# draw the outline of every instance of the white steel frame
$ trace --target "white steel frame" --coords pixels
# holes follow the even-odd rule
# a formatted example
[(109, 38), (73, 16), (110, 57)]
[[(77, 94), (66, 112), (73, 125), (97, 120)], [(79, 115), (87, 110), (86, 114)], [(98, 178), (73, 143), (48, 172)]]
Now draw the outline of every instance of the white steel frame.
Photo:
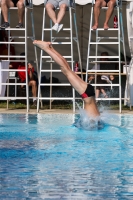
[[(52, 100), (72, 100), (73, 102), (73, 111), (75, 111), (75, 91), (76, 90), (72, 89), (72, 97), (61, 98), (59, 97), (52, 97), (52, 86), (70, 86), (70, 84), (69, 83), (65, 83), (53, 84), (52, 81), (52, 73), (55, 72), (61, 72), (61, 70), (53, 70), (53, 66), (52, 66), (54, 62), (50, 56), (43, 56), (44, 53), (41, 49), (40, 60), (40, 69), (38, 93), (37, 112), (39, 112), (39, 100), (50, 100), (50, 110), (52, 106)], [(71, 69), (74, 70), (73, 63), (74, 63), (73, 56), (73, 42), (74, 40), (77, 44), (77, 48), (78, 52), (81, 74), (82, 76), (82, 66), (80, 52), (78, 37), (78, 32), (77, 28), (76, 15), (75, 1), (73, 0), (69, 0), (69, 11), (70, 23), (70, 27), (68, 28), (63, 28), (63, 31), (70, 31), (70, 37), (53, 37), (52, 31), (52, 22), (50, 19), (50, 26), (51, 28), (45, 28), (45, 24), (46, 12), (45, 5), (47, 1), (48, 0), (44, 0), (44, 8), (43, 15), (42, 34), (42, 40), (44, 40), (45, 32), (46, 31), (50, 31), (50, 35), (52, 44), (62, 44), (71, 45), (71, 55), (69, 56), (64, 56), (64, 58), (69, 59), (71, 60), (66, 60), (71, 63)], [(50, 72), (50, 84), (42, 84), (41, 81), (41, 73), (43, 72)], [(41, 90), (40, 87), (43, 86), (50, 86), (50, 97), (41, 97), (40, 90)], [(50, 60), (45, 61), (50, 63), (50, 69), (48, 70), (42, 69), (43, 59), (48, 59)], [(70, 40), (70, 42), (56, 42), (56, 39), (60, 39), (59, 40), (63, 39)], [(74, 24), (75, 32), (76, 36), (74, 38), (73, 33), (73, 21), (74, 19)]]
[[(17, 29), (19, 28), (7, 28), (4, 30), (8, 31), (8, 42), (0, 42), (2, 44), (7, 44), (8, 46), (8, 55), (6, 56), (0, 55), (0, 58), (3, 57), (10, 62), (10, 58), (16, 58), (16, 60), (11, 60), (13, 62), (21, 62), (20, 57), (24, 59), (25, 63), (25, 66), (27, 66), (28, 59), (27, 58), (27, 39), (29, 39), (34, 40), (35, 38), (34, 24), (33, 13), (33, 5), (32, 0), (29, 0), (29, 6), (26, 6), (25, 4), (25, 12), (24, 16), (25, 20), (25, 28)], [(10, 44), (24, 44), (25, 46), (25, 56), (15, 55), (10, 55)], [(0, 71), (17, 71), (25, 71), (26, 73), (26, 83), (22, 83), (26, 86), (26, 97), (15, 97), (15, 100), (16, 99), (26, 99), (27, 105), (27, 112), (29, 112), (29, 92), (28, 79), (28, 73), (26, 69), (25, 70), (9, 69), (3, 69)], [(7, 99), (7, 110), (9, 106), (9, 100), (10, 100), (14, 99), (14, 97), (9, 97), (9, 85), (14, 85), (15, 87), (23, 84), (21, 83), (9, 83), (9, 74), (8, 77), (7, 83), (0, 83), (3, 85), (7, 85), (7, 97), (0, 97), (0, 100), (4, 100)], [(31, 15), (32, 31), (33, 36), (28, 36), (27, 31), (27, 14), (29, 10)], [(14, 36), (10, 37), (10, 34), (12, 30), (17, 31), (24, 31), (24, 36)], [(39, 75), (39, 69), (38, 64), (37, 53), (36, 46), (34, 46), (35, 56), (35, 62), (36, 64), (37, 72)], [(24, 42), (17, 42), (11, 41), (16, 38), (19, 38), (24, 39)], [(10, 21), (10, 10), (16, 10), (19, 8), (15, 7), (11, 7), (9, 10), (9, 23)], [(0, 20), (1, 18), (1, 7), (0, 9)], [(32, 97), (30, 97), (30, 98), (34, 98)], [(0, 22), (1, 24), (1, 19)]]
[[(118, 28), (109, 28), (108, 30), (111, 31), (118, 31), (118, 36), (116, 37), (99, 37), (99, 32), (101, 31), (105, 31), (105, 33), (108, 31), (103, 29), (104, 28), (98, 28), (94, 31), (92, 28), (93, 18), (94, 5), (94, 1), (92, 1), (91, 15), (90, 22), (89, 38), (88, 45), (87, 61), (86, 70), (86, 83), (88, 80), (88, 72), (94, 72), (96, 77), (97, 73), (105, 72), (109, 72), (109, 73), (113, 72), (116, 73), (116, 71), (119, 75), (119, 84), (96, 84), (96, 79), (95, 80), (95, 84), (91, 84), (94, 86), (119, 86), (119, 98), (98, 98), (95, 100), (119, 100), (119, 110), (120, 114), (122, 110), (122, 105), (121, 100), (125, 98), (122, 98), (121, 95), (121, 56), (120, 52), (121, 48), (121, 41), (123, 44), (124, 60), (125, 64), (127, 63), (126, 58), (125, 44), (124, 37), (123, 23), (122, 16), (122, 1), (120, 0), (118, 4), (118, 1), (117, 4), (115, 8), (117, 10), (118, 22)], [(113, 39), (115, 40), (116, 38), (116, 42), (108, 42), (108, 44), (114, 44), (118, 45), (118, 56), (104, 56), (104, 58), (114, 58), (119, 60), (117, 61), (109, 61), (114, 63), (118, 62), (119, 64), (119, 70), (91, 70), (90, 67), (90, 59), (95, 59), (94, 62), (95, 63), (101, 63), (101, 62), (97, 60), (102, 57), (100, 56), (98, 56), (98, 45), (101, 44), (107, 44), (107, 42), (101, 42), (102, 39), (109, 39), (109, 40)], [(91, 45), (94, 44), (96, 45), (95, 56), (90, 56)], [(96, 33), (96, 42), (92, 42), (91, 40), (92, 35), (92, 31)], [(129, 82), (128, 71), (126, 74), (127, 79), (127, 83), (128, 89), (129, 87)], [(106, 7), (104, 7), (100, 9), (109, 9)], [(101, 61), (104, 62), (108, 62), (106, 61)], [(127, 90), (129, 93), (129, 89)], [(127, 100), (130, 101), (130, 99)]]

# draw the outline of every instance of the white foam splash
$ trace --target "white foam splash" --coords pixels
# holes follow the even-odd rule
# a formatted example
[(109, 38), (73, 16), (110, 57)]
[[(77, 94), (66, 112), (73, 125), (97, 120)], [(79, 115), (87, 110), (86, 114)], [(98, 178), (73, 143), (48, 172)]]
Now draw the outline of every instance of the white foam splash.
[(78, 109), (80, 117), (75, 121), (74, 125), (79, 128), (82, 128), (86, 130), (98, 129), (103, 128), (103, 123), (101, 119), (99, 118), (101, 117), (94, 117), (96, 118), (89, 117), (86, 111), (80, 107), (78, 103), (76, 101), (76, 104), (79, 110)]

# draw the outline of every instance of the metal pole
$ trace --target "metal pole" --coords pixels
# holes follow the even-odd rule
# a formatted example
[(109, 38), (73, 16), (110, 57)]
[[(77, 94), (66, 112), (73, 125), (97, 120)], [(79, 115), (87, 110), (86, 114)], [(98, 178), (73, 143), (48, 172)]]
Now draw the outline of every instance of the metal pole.
[(89, 63), (90, 57), (89, 59), (90, 53), (90, 48), (91, 34), (92, 23), (93, 15), (93, 2), (92, 4), (91, 13), (90, 24), (89, 35), (88, 46), (87, 59), (86, 72), (86, 83), (88, 80), (88, 75)]
[[(42, 66), (42, 62), (43, 50), (41, 50), (40, 57), (40, 65), (39, 76), (39, 80), (37, 81), (39, 81), (38, 85), (39, 83), (38, 90), (38, 95), (37, 108), (37, 112), (39, 112), (39, 107), (40, 93), (41, 87), (40, 89), (41, 85), (40, 87), (41, 81), (41, 76)], [(45, 5), (44, 7), (43, 14), (43, 18), (42, 31), (42, 42), (44, 39), (44, 34), (45, 20), (45, 16), (46, 18), (45, 13)]]
[(28, 70), (27, 66), (28, 68), (27, 63), (27, 13), (28, 11), (26, 6), (25, 8), (25, 63), (26, 73), (25, 71), (26, 75), (26, 95), (27, 99), (26, 97), (27, 105), (27, 112), (29, 112), (29, 92), (28, 77)]

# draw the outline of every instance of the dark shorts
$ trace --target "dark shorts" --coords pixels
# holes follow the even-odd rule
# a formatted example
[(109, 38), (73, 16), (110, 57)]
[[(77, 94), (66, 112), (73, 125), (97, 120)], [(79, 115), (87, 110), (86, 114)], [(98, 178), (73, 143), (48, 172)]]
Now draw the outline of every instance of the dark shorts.
[(15, 8), (17, 5), (15, 4), (17, 4), (19, 0), (12, 0), (12, 3), (13, 1)]
[(85, 98), (95, 96), (95, 94), (94, 87), (92, 85), (88, 84), (86, 90), (81, 96), (83, 98)]
[(103, 0), (106, 2), (107, 5), (110, 0)]
[[(107, 3), (106, 4), (108, 4), (108, 2), (111, 0), (103, 0)], [(107, 5), (106, 5), (106, 6), (107, 6)]]

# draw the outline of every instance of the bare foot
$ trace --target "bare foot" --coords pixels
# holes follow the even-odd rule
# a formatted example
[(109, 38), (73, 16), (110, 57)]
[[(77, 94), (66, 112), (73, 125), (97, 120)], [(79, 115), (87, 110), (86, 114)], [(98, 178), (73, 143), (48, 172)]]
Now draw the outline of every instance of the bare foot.
[(103, 28), (106, 30), (109, 29), (109, 26), (106, 24), (105, 23)]
[(95, 25), (91, 28), (94, 30), (96, 30), (98, 28), (98, 24), (93, 24)]
[(52, 47), (52, 43), (51, 42), (47, 42), (39, 40), (35, 40), (34, 39), (33, 44), (43, 50), (47, 50), (45, 49), (50, 48)]

